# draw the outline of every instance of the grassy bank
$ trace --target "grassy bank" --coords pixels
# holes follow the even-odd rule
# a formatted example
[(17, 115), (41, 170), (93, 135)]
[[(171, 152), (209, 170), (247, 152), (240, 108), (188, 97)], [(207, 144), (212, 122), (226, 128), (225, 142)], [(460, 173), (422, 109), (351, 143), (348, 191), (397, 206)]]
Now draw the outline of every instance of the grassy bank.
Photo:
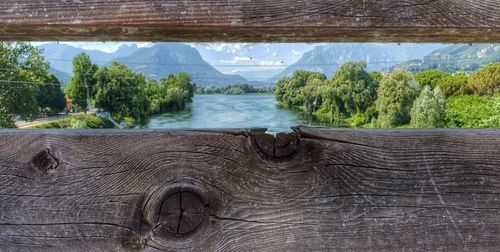
[(34, 129), (94, 129), (115, 128), (112, 122), (106, 119), (93, 115), (75, 115), (68, 118), (63, 119), (45, 123), (36, 125), (29, 128)]

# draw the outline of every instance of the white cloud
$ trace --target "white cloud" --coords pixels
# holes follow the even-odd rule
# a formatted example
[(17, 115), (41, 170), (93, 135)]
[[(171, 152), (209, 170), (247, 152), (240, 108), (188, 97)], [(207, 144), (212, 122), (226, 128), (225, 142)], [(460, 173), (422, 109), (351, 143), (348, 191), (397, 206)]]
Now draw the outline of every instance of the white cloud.
[(241, 54), (246, 53), (250, 48), (251, 50), (251, 44), (247, 43), (203, 43), (199, 45), (201, 45), (207, 49), (219, 52), (224, 52), (234, 54)]
[(231, 60), (220, 60), (220, 63), (223, 64), (230, 64), (243, 63), (241, 62), (245, 63), (252, 60), (251, 58), (247, 57), (239, 57), (237, 56), (235, 57)]
[(151, 47), (155, 44), (151, 42), (138, 42), (140, 43), (136, 43), (136, 45), (140, 48)]
[[(109, 53), (115, 52), (120, 46), (125, 45), (129, 45), (136, 44), (139, 48), (146, 47), (150, 47), (154, 45), (154, 43), (150, 42), (59, 42), (59, 43), (68, 45), (88, 50), (97, 50)], [(33, 45), (38, 46), (47, 43), (54, 43), (52, 42), (32, 42)]]
[(292, 54), (293, 56), (297, 56), (301, 54), (300, 52), (294, 49), (292, 49)]

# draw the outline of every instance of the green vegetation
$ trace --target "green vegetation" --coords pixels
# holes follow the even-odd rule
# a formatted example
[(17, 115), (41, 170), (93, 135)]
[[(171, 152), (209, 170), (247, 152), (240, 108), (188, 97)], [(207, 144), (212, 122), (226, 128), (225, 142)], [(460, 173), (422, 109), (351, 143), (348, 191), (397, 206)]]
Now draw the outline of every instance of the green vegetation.
[(412, 74), (408, 72), (397, 71), (382, 80), (378, 89), (378, 98), (376, 102), (376, 108), (378, 112), (378, 117), (377, 124), (381, 127), (394, 127), (398, 125), (406, 124), (410, 122), (410, 113), (412, 105), (416, 92), (415, 88), (410, 85), (413, 78)]
[(65, 106), (65, 100), (59, 83), (54, 76), (48, 73), (49, 64), (42, 56), (42, 52), (38, 49), (27, 43), (4, 42), (0, 42), (0, 128), (14, 127), (12, 123), (15, 117), (28, 120), (33, 119), (44, 113), (49, 114), (59, 113)]
[(448, 100), (448, 105), (446, 111), (446, 122), (448, 127), (455, 128), (500, 128), (500, 94), (496, 94), (493, 96), (482, 96), (468, 95), (452, 97)]
[(192, 82), (192, 79), (190, 75), (186, 73), (181, 73), (177, 75), (170, 75), (165, 79), (160, 80), (159, 84), (154, 81), (149, 81), (147, 85), (146, 92), (151, 102), (150, 112), (154, 114), (161, 113), (168, 111), (183, 109), (187, 103), (191, 102), (195, 91), (195, 86)]
[(298, 109), (322, 122), (328, 122), (335, 125), (350, 125), (354, 127), (415, 127), (419, 128), (454, 127), (500, 127), (500, 63), (491, 64), (486, 66), (469, 76), (463, 73), (450, 74), (439, 70), (430, 70), (414, 75), (405, 71), (395, 71), (385, 76), (377, 72), (365, 72), (365, 62), (350, 62), (345, 64), (335, 73), (331, 79), (326, 79), (323, 74), (300, 70), (295, 72), (292, 77), (284, 77), (278, 81), (275, 91), (276, 98), (283, 108)]
[(0, 128), (16, 128), (14, 120), (12, 116), (7, 109), (3, 108), (0, 107)]
[(87, 112), (89, 104), (89, 99), (96, 96), (96, 85), (97, 81), (95, 75), (98, 70), (98, 66), (96, 64), (92, 64), (88, 55), (82, 52), (73, 59), (73, 76), (70, 82), (67, 93), (69, 97), (71, 97), (74, 105), (82, 111)]
[(274, 87), (254, 87), (248, 84), (238, 84), (236, 85), (232, 85), (224, 87), (209, 87), (207, 88), (199, 87), (196, 89), (196, 93), (199, 94), (217, 94), (238, 95), (246, 94), (261, 93), (272, 93), (274, 89), (272, 88)]
[[(109, 112), (115, 121), (126, 121), (128, 126), (141, 125), (146, 123), (150, 115), (184, 108), (187, 103), (191, 102), (195, 89), (190, 75), (186, 73), (171, 75), (161, 81), (149, 80), (142, 74), (132, 70), (125, 65), (115, 62), (108, 67), (99, 68), (96, 64), (92, 63), (88, 55), (83, 53), (76, 56), (73, 60), (73, 70), (74, 74), (67, 89), (67, 94), (72, 101), (78, 111), (87, 112), (91, 105), (104, 112)], [(36, 118), (41, 114), (49, 116), (59, 114), (66, 106), (66, 99), (58, 79), (52, 74), (48, 74), (49, 64), (42, 56), (42, 52), (28, 43), (22, 43), (0, 42), (0, 107), (0, 128), (8, 128), (15, 127), (15, 118), (30, 120)], [(63, 128), (108, 128), (114, 126), (94, 116), (86, 117), (76, 116), (71, 118), (40, 125), (36, 127)]]
[[(191, 102), (194, 95), (195, 87), (189, 74), (185, 73), (181, 73), (177, 75), (170, 75), (159, 82), (153, 80), (149, 80), (141, 73), (136, 72), (125, 65), (114, 61), (109, 67), (97, 68), (95, 64), (90, 63), (88, 55), (82, 54), (76, 57), (74, 61), (74, 69), (80, 71), (82, 74), (73, 78), (69, 90), (68, 94), (82, 111), (86, 111), (87, 101), (91, 101), (96, 108), (104, 112), (109, 112), (115, 121), (121, 122), (124, 121), (130, 127), (137, 125), (144, 125), (151, 115), (184, 108), (187, 103)], [(80, 99), (80, 104), (75, 101)]]
[(103, 67), (96, 72), (95, 77), (97, 81), (96, 87), (95, 106), (104, 111), (109, 112), (116, 121), (122, 121), (126, 119), (138, 124), (144, 124), (147, 120), (149, 113), (149, 100), (145, 92), (146, 86), (146, 80), (143, 74), (136, 73), (130, 69), (125, 65), (113, 62), (110, 67)]
[(482, 95), (492, 95), (496, 93), (500, 92), (500, 63), (496, 63), (485, 66), (470, 76), (470, 83), (471, 87), (475, 90), (477, 94)]
[(30, 128), (39, 129), (95, 129), (114, 128), (114, 124), (110, 121), (106, 119), (93, 115), (75, 115), (68, 118), (62, 119), (33, 126)]
[(411, 126), (417, 128), (436, 128), (445, 127), (444, 123), (446, 106), (446, 100), (439, 88), (440, 87), (436, 87), (432, 90), (431, 86), (424, 86), (418, 97), (414, 102), (411, 112)]

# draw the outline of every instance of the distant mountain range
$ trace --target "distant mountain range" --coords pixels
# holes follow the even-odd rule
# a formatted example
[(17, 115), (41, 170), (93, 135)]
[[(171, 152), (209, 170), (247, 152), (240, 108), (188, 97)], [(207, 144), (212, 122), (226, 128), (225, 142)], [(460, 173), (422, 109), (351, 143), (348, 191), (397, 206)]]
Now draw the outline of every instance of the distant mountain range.
[[(212, 86), (219, 87), (237, 84), (250, 84), (256, 86), (266, 86), (273, 85), (280, 77), (292, 75), (294, 71), (301, 69), (324, 72), (329, 78), (345, 62), (355, 60), (364, 60), (367, 64), (367, 71), (391, 71), (396, 68), (409, 70), (415, 72), (438, 68), (450, 72), (460, 71), (471, 72), (486, 64), (500, 61), (500, 44), (459, 45), (429, 44), (393, 44), (371, 43), (366, 44), (358, 43), (341, 43), (320, 45), (303, 54), (299, 60), (285, 69), (275, 69), (255, 71), (236, 70), (234, 74), (226, 74), (219, 71), (203, 59), (197, 49), (182, 43), (158, 43), (150, 47), (139, 48), (136, 44), (124, 45), (114, 52), (108, 53), (96, 50), (87, 50), (63, 44), (53, 43), (39, 45), (44, 51), (44, 55), (51, 65), (50, 71), (55, 74), (62, 83), (68, 83), (72, 73), (72, 58), (85, 51), (94, 62), (100, 65), (108, 65), (113, 61), (121, 62), (153, 79), (160, 79), (170, 74), (175, 74), (186, 71), (192, 75), (194, 83), (204, 87)], [(253, 77), (253, 80), (249, 80), (241, 76)], [(264, 82), (254, 80), (256, 79), (262, 80), (266, 78), (270, 78)]]
[(489, 63), (500, 62), (500, 44), (479, 44), (477, 45), (455, 45), (436, 50), (426, 56), (421, 60), (414, 60), (393, 66), (389, 70), (398, 69), (402, 69), (414, 72), (419, 72), (431, 69), (440, 69), (449, 72), (472, 72)]
[(344, 63), (350, 61), (357, 61), (362, 60), (367, 62), (367, 70), (372, 71), (377, 71), (414, 59), (421, 59), (426, 55), (436, 50), (447, 46), (442, 44), (402, 44), (364, 43), (337, 43), (317, 46), (312, 50), (306, 53), (295, 63), (288, 67), (282, 72), (270, 79), (272, 82), (284, 76), (291, 76), (295, 70), (303, 69), (313, 71), (317, 71), (325, 73), (327, 77), (331, 77), (336, 70)]
[(231, 75), (220, 72), (204, 60), (196, 49), (188, 45), (180, 43), (158, 43), (151, 47), (139, 48), (135, 44), (131, 45), (122, 45), (117, 51), (110, 53), (94, 50), (87, 50), (63, 44), (53, 43), (39, 45), (39, 48), (43, 49), (45, 58), (50, 62), (51, 66), (50, 71), (55, 74), (61, 82), (66, 83), (71, 78), (72, 70), (72, 59), (77, 55), (83, 52), (87, 53), (94, 62), (101, 66), (108, 65), (113, 61), (117, 61), (127, 65), (134, 70), (142, 72), (148, 77), (158, 80), (172, 74), (177, 74), (183, 72), (190, 73), (193, 78), (193, 82), (204, 87), (213, 86), (218, 87), (236, 84), (250, 84), (256, 86), (267, 86), (272, 84), (258, 81), (249, 81), (239, 75)]

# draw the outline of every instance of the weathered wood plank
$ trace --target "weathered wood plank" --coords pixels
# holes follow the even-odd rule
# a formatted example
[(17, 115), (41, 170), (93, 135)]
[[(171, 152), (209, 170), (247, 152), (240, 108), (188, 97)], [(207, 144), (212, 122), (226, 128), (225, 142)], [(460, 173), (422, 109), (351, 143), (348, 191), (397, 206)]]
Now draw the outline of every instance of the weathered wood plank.
[(429, 251), (438, 250), (459, 251), (463, 250), (494, 251), (500, 246), (500, 130), (328, 130), (299, 127), (290, 135), (279, 134), (276, 140), (265, 135), (262, 130), (188, 131), (26, 131), (0, 130), (0, 250), (94, 251), (128, 251), (184, 250), (189, 251), (242, 251), (281, 250), (304, 251), (358, 250), (367, 251), (392, 250)]
[(292, 0), (276, 1), (254, 0), (241, 1), (231, 0), (152, 0), (148, 1), (128, 0), (90, 0), (86, 1), (66, 0), (47, 0), (43, 1), (27, 0), (2, 0), (0, 4), (0, 40), (126, 40), (149, 41), (279, 41), (284, 42), (301, 41), (306, 42), (351, 41), (474, 42), (498, 42), (500, 38), (500, 0), (406, 0)]

